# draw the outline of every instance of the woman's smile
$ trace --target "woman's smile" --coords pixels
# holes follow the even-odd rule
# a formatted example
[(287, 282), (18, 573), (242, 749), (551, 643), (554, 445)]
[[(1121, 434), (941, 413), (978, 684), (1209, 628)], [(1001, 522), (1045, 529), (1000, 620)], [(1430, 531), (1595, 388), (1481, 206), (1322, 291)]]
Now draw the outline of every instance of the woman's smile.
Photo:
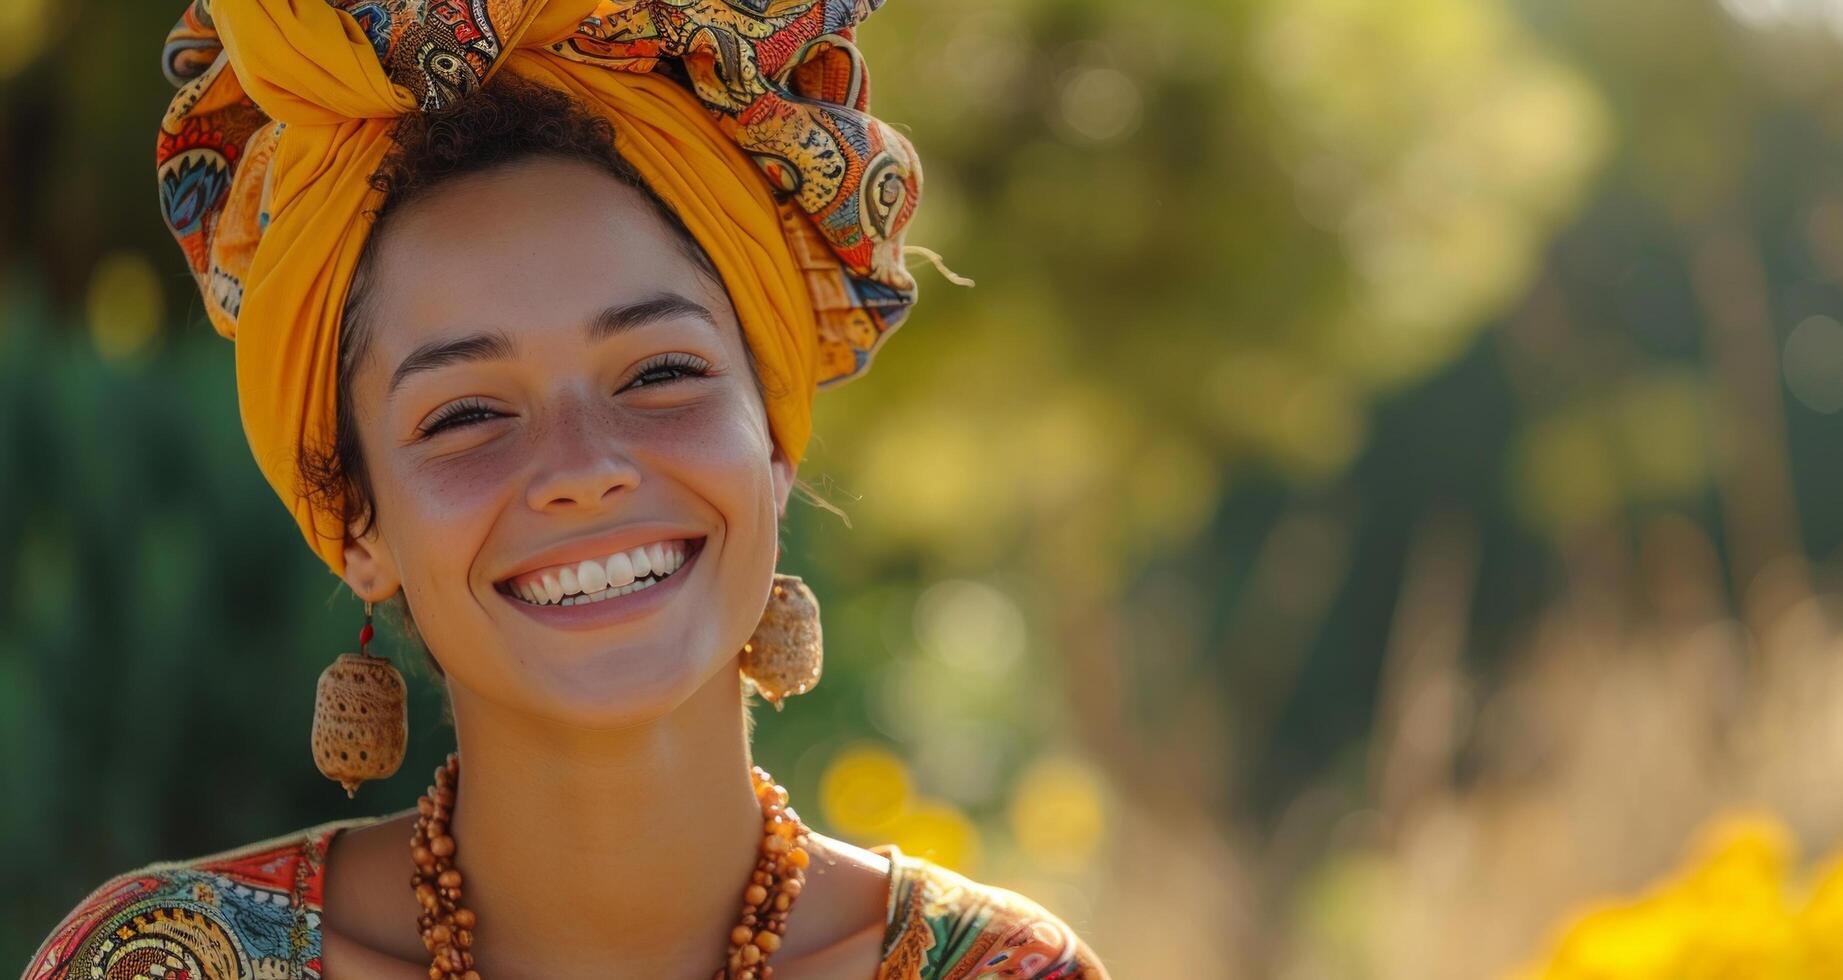
[[(543, 624), (567, 630), (590, 630), (641, 617), (664, 606), (677, 593), (696, 565), (706, 539), (701, 537), (653, 542), (638, 549), (623, 550), (603, 559), (588, 559), (572, 564), (554, 565), (498, 583), (494, 588), (508, 603)], [(595, 592), (583, 592), (585, 576), (590, 587), (596, 586), (595, 573), (613, 563), (616, 574), (622, 574), (621, 563), (627, 562), (626, 583), (616, 586), (604, 579)], [(631, 574), (635, 551), (645, 552), (650, 564), (653, 550), (658, 549), (661, 568), (650, 567), (644, 577)], [(563, 594), (565, 573), (569, 572), (574, 586), (569, 594)], [(538, 585), (531, 585), (535, 574)]]
[(596, 601), (645, 589), (665, 579), (683, 565), (692, 546), (701, 539), (671, 539), (633, 547), (605, 556), (561, 563), (515, 576), (498, 584), (499, 590), (536, 605), (555, 604), (568, 605)]

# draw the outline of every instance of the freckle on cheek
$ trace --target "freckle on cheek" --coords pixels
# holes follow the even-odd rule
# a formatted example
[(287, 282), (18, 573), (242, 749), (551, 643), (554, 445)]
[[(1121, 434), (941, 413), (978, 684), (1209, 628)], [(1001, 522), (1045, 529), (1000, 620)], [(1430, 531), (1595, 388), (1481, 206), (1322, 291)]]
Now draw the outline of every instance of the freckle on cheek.
[(501, 467), (478, 464), (474, 461), (454, 460), (450, 465), (437, 464), (415, 468), (404, 476), (399, 488), (410, 510), (438, 538), (450, 535), (457, 526), (466, 524), (466, 517), (505, 492), (508, 480)]

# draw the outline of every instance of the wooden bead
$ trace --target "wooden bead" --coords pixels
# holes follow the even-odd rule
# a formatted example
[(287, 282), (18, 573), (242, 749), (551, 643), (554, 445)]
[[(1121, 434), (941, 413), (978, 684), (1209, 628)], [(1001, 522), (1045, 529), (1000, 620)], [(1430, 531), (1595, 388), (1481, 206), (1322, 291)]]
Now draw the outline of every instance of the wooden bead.
[(454, 840), (451, 836), (443, 835), (432, 838), (430, 846), (431, 852), (437, 857), (449, 857), (455, 853), (456, 845)]
[(429, 931), (429, 938), (438, 945), (448, 944), (453, 939), (453, 933), (449, 926), (445, 924), (438, 924)]
[(751, 906), (757, 906), (767, 899), (767, 889), (761, 884), (752, 884), (746, 889), (744, 897), (746, 903)]
[(790, 877), (782, 880), (778, 885), (779, 890), (791, 896), (797, 897), (801, 892), (803, 888), (803, 880), (799, 878), (794, 878)]
[(753, 965), (760, 962), (762, 954), (762, 950), (757, 944), (745, 945), (742, 949), (742, 958), (744, 963), (748, 965)]
[(458, 889), (461, 885), (461, 875), (459, 871), (452, 868), (441, 872), (438, 878), (438, 884), (445, 888)]
[(765, 953), (773, 953), (780, 947), (781, 936), (769, 931), (760, 931), (755, 936), (752, 943)]
[(731, 942), (737, 946), (742, 946), (750, 943), (753, 935), (753, 930), (744, 925), (738, 925), (732, 929), (731, 937)]
[(457, 927), (471, 930), (476, 927), (476, 920), (475, 913), (469, 908), (458, 908), (454, 911), (453, 922)]

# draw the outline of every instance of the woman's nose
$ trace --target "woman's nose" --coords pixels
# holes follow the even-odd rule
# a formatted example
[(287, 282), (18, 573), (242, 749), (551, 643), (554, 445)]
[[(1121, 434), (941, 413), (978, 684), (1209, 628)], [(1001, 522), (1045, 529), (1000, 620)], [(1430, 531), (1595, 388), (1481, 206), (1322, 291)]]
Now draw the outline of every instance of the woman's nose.
[(528, 488), (528, 503), (534, 510), (589, 509), (602, 506), (619, 491), (636, 488), (640, 479), (638, 468), (616, 439), (601, 430), (591, 412), (580, 412), (559, 420), (545, 439), (540, 451), (540, 467)]

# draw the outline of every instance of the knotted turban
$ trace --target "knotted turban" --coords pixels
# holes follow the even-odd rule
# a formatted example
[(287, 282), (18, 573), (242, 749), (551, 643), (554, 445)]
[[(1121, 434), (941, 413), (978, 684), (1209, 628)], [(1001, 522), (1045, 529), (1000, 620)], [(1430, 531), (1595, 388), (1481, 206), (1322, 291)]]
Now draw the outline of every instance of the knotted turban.
[(212, 326), (234, 342), (240, 417), (257, 462), (316, 552), (336, 573), (343, 570), (344, 517), (315, 504), (298, 468), (302, 447), (325, 452), (333, 442), (340, 319), (350, 281), (382, 195), (370, 179), (389, 151), (396, 117), (451, 106), (502, 70), (564, 91), (614, 124), (617, 149), (683, 220), (726, 284), (762, 380), (773, 439), (797, 463), (810, 435), (813, 392), (859, 374), (913, 305), (917, 288), (904, 266), (902, 236), (919, 199), (922, 169), (907, 139), (868, 113), (868, 76), (854, 41), (855, 26), (883, 0), (194, 0), (168, 37), (162, 64), (178, 90), (161, 123), (156, 158), (163, 214), (196, 277)]

